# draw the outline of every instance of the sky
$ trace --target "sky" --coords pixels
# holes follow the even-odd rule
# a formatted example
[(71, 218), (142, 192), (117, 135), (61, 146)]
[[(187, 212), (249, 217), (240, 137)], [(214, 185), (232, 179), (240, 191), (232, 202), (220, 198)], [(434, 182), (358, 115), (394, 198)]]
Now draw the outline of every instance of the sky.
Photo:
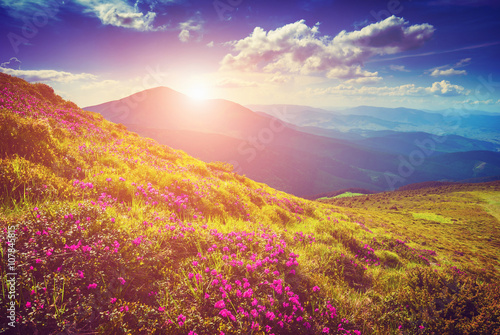
[(486, 0), (293, 0), (286, 1), (240, 0), (48, 0), (0, 0), (0, 71), (23, 78), (31, 82), (43, 82), (53, 87), (57, 93), (83, 107), (118, 99), (152, 87), (166, 86), (196, 99), (215, 98), (227, 99), (242, 104), (295, 104), (334, 109), (364, 105), (387, 107), (404, 107), (428, 110), (456, 109), (500, 112), (500, 1)]

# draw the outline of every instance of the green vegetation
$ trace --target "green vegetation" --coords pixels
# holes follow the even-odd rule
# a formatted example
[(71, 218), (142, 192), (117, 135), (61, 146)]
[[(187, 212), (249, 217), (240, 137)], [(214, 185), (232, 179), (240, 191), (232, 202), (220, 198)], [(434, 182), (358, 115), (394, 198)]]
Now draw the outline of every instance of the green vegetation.
[(421, 219), (433, 222), (440, 223), (450, 223), (453, 221), (449, 218), (447, 218), (437, 214), (433, 213), (412, 213), (412, 214), (415, 219)]
[[(1, 280), (0, 308), (4, 311), (15, 302), (15, 329), (4, 316), (0, 329), (20, 334), (217, 334), (496, 334), (500, 328), (499, 251), (500, 230), (493, 214), (500, 189), (500, 183), (445, 187), (331, 199), (323, 202), (300, 199), (233, 173), (230, 165), (218, 162), (206, 164), (178, 151), (146, 139), (58, 97), (45, 85), (34, 85), (0, 73), (0, 176)], [(15, 271), (15, 285), (9, 284), (10, 272)], [(431, 218), (450, 218), (451, 222), (441, 222)], [(414, 218), (413, 213), (425, 213), (425, 217)], [(12, 289), (18, 294), (13, 300), (10, 296)]]
[(344, 193), (334, 197), (335, 198), (351, 197), (356, 196), (363, 195), (365, 194), (359, 193), (355, 193), (348, 192)]
[(366, 194), (358, 193), (346, 192), (332, 197), (323, 197), (316, 199), (319, 200), (325, 200), (337, 198), (350, 197), (364, 195)]

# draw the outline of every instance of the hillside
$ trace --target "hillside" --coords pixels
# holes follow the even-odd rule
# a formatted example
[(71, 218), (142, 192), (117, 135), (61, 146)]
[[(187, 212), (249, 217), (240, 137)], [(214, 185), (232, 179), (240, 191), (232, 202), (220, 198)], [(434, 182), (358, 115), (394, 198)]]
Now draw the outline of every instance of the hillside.
[(364, 224), (369, 223), (370, 227), (382, 228), (393, 234), (399, 234), (419, 245), (436, 250), (443, 258), (443, 262), (452, 263), (461, 268), (472, 263), (479, 268), (486, 269), (493, 266), (497, 272), (500, 268), (498, 257), (500, 226), (500, 181), (486, 183), (474, 184), (446, 183), (425, 183), (406, 186), (397, 191), (354, 197), (334, 198), (320, 201), (342, 207), (344, 212)]
[[(58, 97), (47, 85), (30, 83), (0, 73), (0, 220), (2, 253), (0, 306), (13, 320), (2, 316), (0, 329), (9, 334), (307, 334), (496, 334), (500, 328), (498, 183), (473, 185), (458, 194), (447, 190), (410, 193), (398, 192), (346, 198), (335, 204), (310, 201), (281, 192), (232, 172), (232, 167), (224, 163), (205, 163), (182, 152), (142, 137)], [(402, 200), (405, 195), (420, 206), (411, 224), (401, 219), (410, 216), (385, 206)], [(368, 205), (357, 207), (358, 198)]]

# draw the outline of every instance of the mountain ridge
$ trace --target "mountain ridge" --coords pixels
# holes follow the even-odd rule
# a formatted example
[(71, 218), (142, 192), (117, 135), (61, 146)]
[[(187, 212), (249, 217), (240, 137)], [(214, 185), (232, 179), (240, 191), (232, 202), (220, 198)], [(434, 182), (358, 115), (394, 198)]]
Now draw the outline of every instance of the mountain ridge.
[[(433, 146), (432, 156), (444, 155), (459, 151), (484, 150), (499, 150), (498, 146), (489, 142), (468, 139), (451, 134), (445, 141), (428, 133), (398, 133), (391, 130), (365, 131), (353, 130), (349, 133), (318, 127), (305, 128), (287, 120), (286, 106), (280, 109), (272, 105), (275, 115), (256, 112), (238, 104), (225, 100), (196, 101), (167, 88), (158, 88), (143, 92), (140, 100), (133, 96), (99, 105), (87, 107), (90, 111), (99, 112), (108, 120), (116, 121), (117, 111), (125, 112), (118, 121), (142, 135), (158, 140), (163, 144), (173, 146), (207, 162), (214, 161), (225, 161), (233, 165), (236, 171), (246, 174), (251, 178), (295, 195), (306, 196), (348, 188), (363, 188), (380, 191), (392, 188), (393, 173), (398, 174), (402, 161), (401, 155), (409, 155), (421, 150), (417, 142)], [(451, 170), (441, 164), (462, 165), (469, 159), (466, 155), (455, 155), (446, 160), (429, 159), (425, 153), (424, 165), (411, 167), (416, 172), (398, 179), (398, 185), (447, 178), (441, 171), (450, 171), (449, 179), (456, 180), (486, 176), (473, 171), (466, 175)], [(377, 118), (359, 115), (354, 118), (363, 124)], [(299, 110), (308, 106), (292, 106), (291, 108), (310, 118), (314, 116)], [(380, 129), (393, 127), (391, 121), (379, 121), (385, 126)], [(479, 173), (497, 173), (494, 166)], [(333, 117), (346, 117), (337, 113)], [(318, 113), (322, 113), (321, 109), (313, 109)], [(169, 96), (174, 96), (172, 103)], [(343, 124), (350, 123), (345, 119)]]

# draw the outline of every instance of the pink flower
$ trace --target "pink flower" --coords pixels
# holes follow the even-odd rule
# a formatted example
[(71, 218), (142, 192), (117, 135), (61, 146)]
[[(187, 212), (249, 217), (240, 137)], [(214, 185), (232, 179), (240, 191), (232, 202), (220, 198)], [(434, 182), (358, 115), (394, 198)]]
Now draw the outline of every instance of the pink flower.
[(198, 283), (199, 282), (203, 280), (202, 278), (202, 275), (198, 273), (195, 275), (195, 277)]
[(93, 289), (97, 288), (97, 284), (95, 283), (90, 284), (88, 285), (88, 289)]
[(163, 313), (164, 309), (163, 307), (159, 307), (158, 309), (161, 313), (162, 311)]
[(312, 288), (314, 292), (320, 291), (320, 288), (317, 286), (315, 286)]
[(78, 274), (78, 275), (80, 278), (84, 278), (84, 274), (82, 270), (81, 272), (79, 269)]
[(111, 298), (110, 301), (111, 304), (114, 304), (117, 300), (117, 298)]
[(275, 317), (274, 313), (269, 311), (266, 313), (266, 317), (270, 320), (272, 321)]
[(31, 302), (28, 301), (26, 304), (27, 309), (28, 308), (31, 307)]
[(181, 326), (183, 326), (186, 319), (186, 317), (182, 314), (181, 313), (178, 317), (178, 322), (179, 326), (183, 327)]
[(329, 333), (329, 328), (328, 327), (324, 327), (322, 331), (324, 333)]
[(124, 278), (120, 277), (118, 279), (123, 286), (126, 282), (126, 280)]
[(219, 300), (221, 301), (217, 301), (214, 306), (216, 308), (223, 308), (225, 307), (225, 303), (224, 300)]
[(246, 298), (246, 297), (250, 298), (252, 296), (253, 292), (253, 291), (251, 288), (249, 289), (243, 293), (243, 297)]

